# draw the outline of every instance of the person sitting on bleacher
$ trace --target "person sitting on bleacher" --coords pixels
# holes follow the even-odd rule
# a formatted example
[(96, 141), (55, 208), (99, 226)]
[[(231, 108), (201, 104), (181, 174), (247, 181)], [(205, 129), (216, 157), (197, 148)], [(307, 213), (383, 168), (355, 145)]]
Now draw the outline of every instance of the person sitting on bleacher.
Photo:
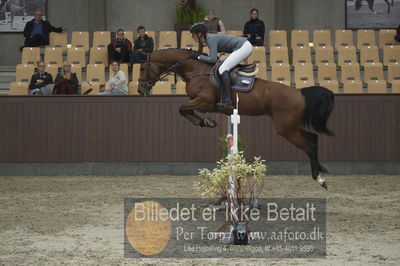
[(400, 42), (400, 24), (396, 30), (396, 34), (394, 38), (397, 42)]
[(64, 62), (63, 66), (62, 73), (58, 73), (56, 79), (55, 78), (54, 94), (58, 95), (61, 94), (79, 94), (79, 82), (76, 73), (71, 72), (71, 63), (68, 62)]
[(110, 77), (108, 82), (106, 84), (105, 92), (100, 93), (100, 95), (127, 95), (128, 93), (128, 81), (123, 71), (120, 70), (120, 65), (118, 61), (113, 61), (111, 65)]
[(125, 63), (129, 62), (130, 54), (132, 51), (132, 42), (125, 38), (125, 33), (123, 29), (118, 29), (116, 33), (116, 39), (113, 39), (111, 43), (108, 46), (108, 53), (110, 62), (117, 61), (121, 63)]
[(53, 93), (54, 87), (52, 75), (46, 72), (45, 71), (46, 64), (42, 61), (38, 61), (37, 66), (38, 72), (34, 74), (31, 78), (30, 84), (29, 87), (30, 95), (52, 95)]
[(225, 34), (225, 28), (223, 23), (221, 19), (217, 17), (216, 17), (215, 13), (213, 9), (209, 9), (208, 15), (204, 18), (203, 24), (207, 26), (208, 30), (209, 33), (216, 34)]
[(244, 31), (244, 37), (247, 37), (251, 44), (255, 46), (263, 46), (264, 42), (265, 28), (264, 22), (258, 19), (259, 13), (260, 12), (256, 9), (254, 8), (250, 11), (250, 15), (251, 19), (245, 24)]
[(147, 54), (153, 52), (154, 46), (154, 42), (151, 36), (150, 38), (146, 33), (145, 27), (141, 25), (137, 28), (137, 32), (139, 37), (134, 41), (134, 46), (131, 57), (131, 63), (134, 64), (139, 64), (147, 60)]
[(67, 30), (65, 27), (54, 27), (47, 21), (41, 19), (43, 14), (41, 10), (35, 10), (34, 15), (34, 19), (26, 23), (23, 34), (25, 38), (24, 46), (20, 47), (21, 52), (24, 47), (31, 47), (44, 46), (49, 45), (49, 36), (50, 32), (56, 32), (60, 33)]

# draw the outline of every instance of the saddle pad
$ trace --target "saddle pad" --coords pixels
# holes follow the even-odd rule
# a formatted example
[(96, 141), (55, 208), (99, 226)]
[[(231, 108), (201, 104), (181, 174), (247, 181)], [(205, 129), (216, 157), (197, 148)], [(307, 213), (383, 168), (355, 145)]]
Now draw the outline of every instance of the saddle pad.
[[(231, 85), (232, 90), (236, 91), (245, 92), (249, 91), (253, 88), (255, 77), (256, 76), (249, 77), (238, 74), (237, 78), (235, 83)], [(212, 75), (214, 74), (210, 75), (210, 81), (213, 86), (217, 89), (219, 89), (221, 85), (220, 79), (214, 75)]]

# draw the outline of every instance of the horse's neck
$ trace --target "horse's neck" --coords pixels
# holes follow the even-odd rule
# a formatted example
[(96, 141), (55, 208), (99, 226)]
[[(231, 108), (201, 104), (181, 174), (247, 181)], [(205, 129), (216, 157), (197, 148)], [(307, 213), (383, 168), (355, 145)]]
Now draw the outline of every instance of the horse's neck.
[[(167, 68), (162, 70), (165, 71), (169, 68), (174, 67), (170, 70), (180, 76), (185, 80), (188, 80), (191, 76), (195, 75), (200, 72), (206, 72), (211, 70), (211, 66), (209, 64), (195, 60), (190, 59), (190, 54), (186, 52), (181, 51), (183, 52), (167, 53), (163, 51), (158, 54), (157, 53), (157, 57), (153, 57), (155, 62)], [(179, 65), (175, 67), (172, 66), (179, 63)]]

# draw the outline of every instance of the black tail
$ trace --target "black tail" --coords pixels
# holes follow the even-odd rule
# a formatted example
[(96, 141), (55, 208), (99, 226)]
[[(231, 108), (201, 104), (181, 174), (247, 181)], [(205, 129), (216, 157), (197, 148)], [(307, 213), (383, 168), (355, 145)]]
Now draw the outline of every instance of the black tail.
[(301, 91), (305, 99), (305, 107), (303, 117), (303, 126), (310, 128), (310, 125), (317, 133), (323, 133), (330, 136), (334, 135), (334, 133), (328, 129), (326, 125), (329, 117), (333, 109), (334, 105), (334, 94), (329, 90), (323, 87), (317, 86), (311, 86), (313, 87), (302, 88)]

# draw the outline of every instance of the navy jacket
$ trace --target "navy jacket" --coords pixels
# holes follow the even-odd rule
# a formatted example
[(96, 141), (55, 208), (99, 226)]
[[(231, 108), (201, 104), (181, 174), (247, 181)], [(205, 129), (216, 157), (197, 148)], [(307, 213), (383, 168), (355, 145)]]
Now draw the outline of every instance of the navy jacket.
[[(56, 32), (60, 33), (64, 31), (63, 30), (62, 27), (54, 27), (47, 21), (42, 20), (43, 26), (43, 36), (46, 45), (49, 45), (49, 36), (50, 32)], [(32, 19), (32, 20), (26, 23), (23, 34), (26, 39), (28, 39), (32, 37), (31, 32), (32, 34), (34, 19)]]
[(246, 23), (244, 29), (244, 35), (247, 37), (248, 34), (252, 35), (250, 39), (256, 39), (256, 37), (260, 36), (264, 40), (265, 30), (264, 22), (258, 19), (255, 20), (251, 20)]

